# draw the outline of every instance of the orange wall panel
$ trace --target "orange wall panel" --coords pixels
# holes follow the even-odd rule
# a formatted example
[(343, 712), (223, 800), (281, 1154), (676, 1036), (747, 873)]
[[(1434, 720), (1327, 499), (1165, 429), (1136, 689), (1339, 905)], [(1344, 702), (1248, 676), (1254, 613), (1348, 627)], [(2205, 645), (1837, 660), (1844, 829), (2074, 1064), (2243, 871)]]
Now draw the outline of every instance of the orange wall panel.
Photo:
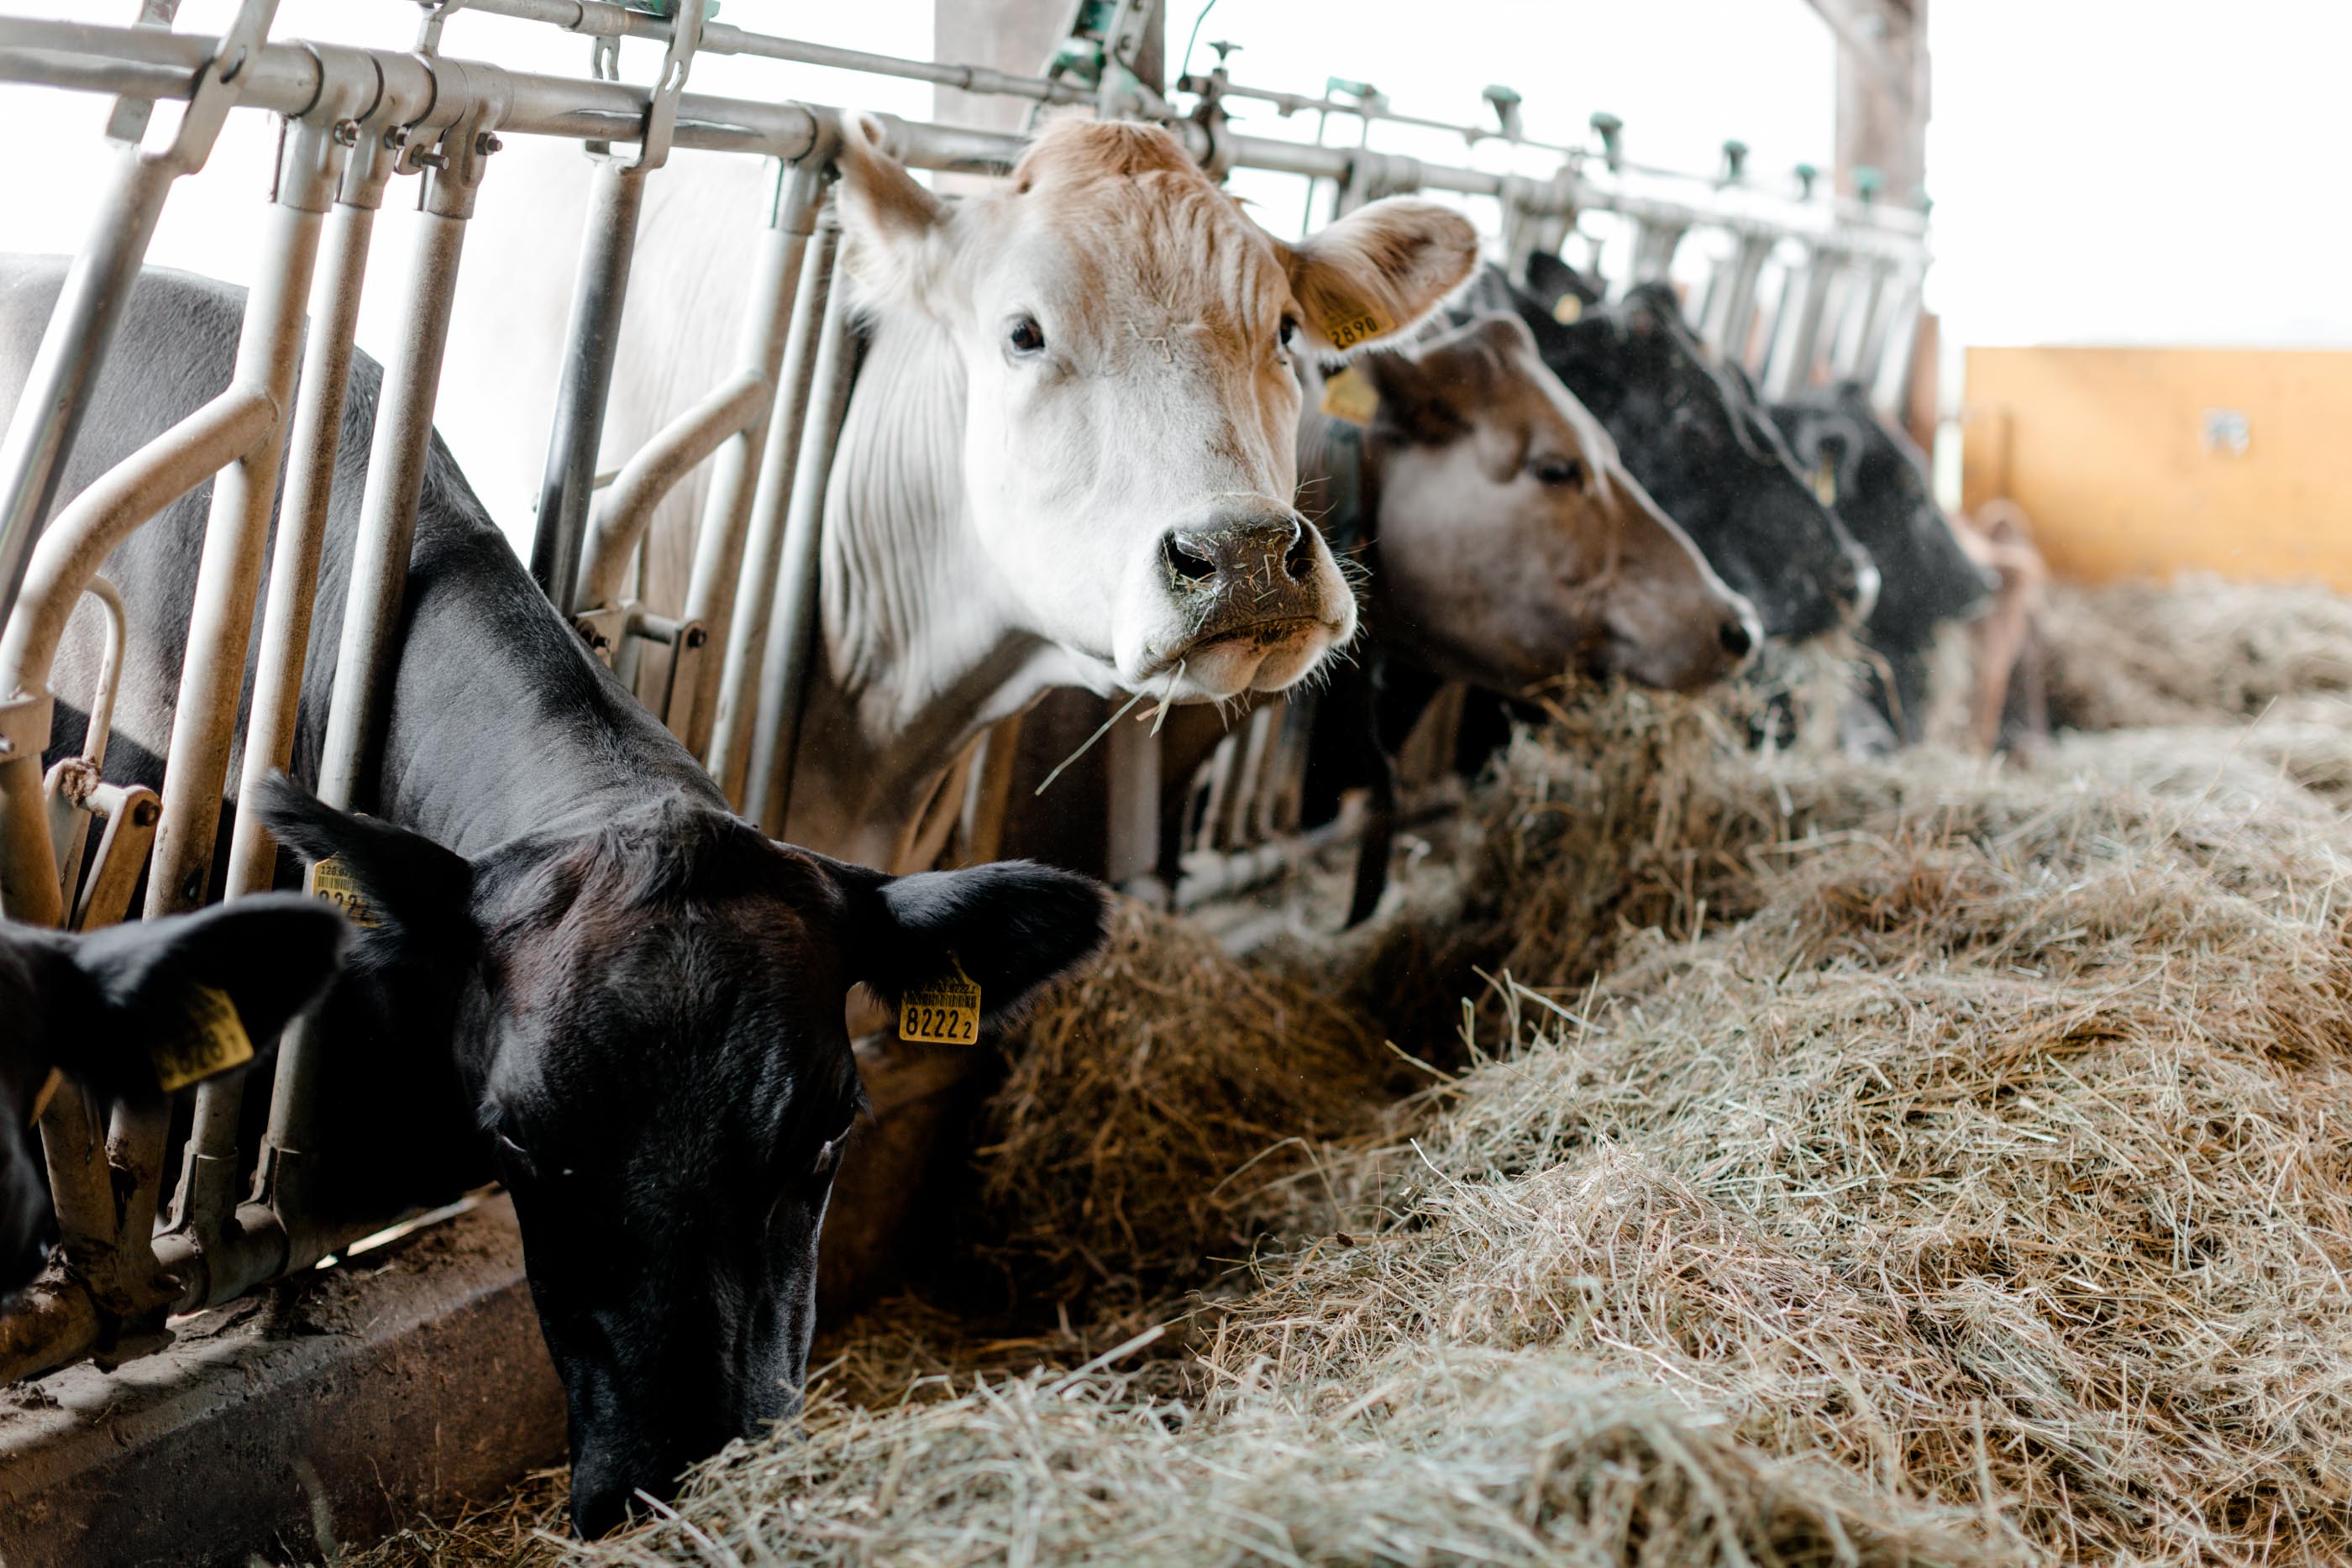
[(2069, 348), (1969, 349), (1963, 440), (1965, 505), (1970, 508), (2004, 494), (2023, 507), (2054, 572), (2091, 581), (2200, 570), (2249, 580), (2321, 580), (2352, 591), (2352, 353), (2335, 351)]

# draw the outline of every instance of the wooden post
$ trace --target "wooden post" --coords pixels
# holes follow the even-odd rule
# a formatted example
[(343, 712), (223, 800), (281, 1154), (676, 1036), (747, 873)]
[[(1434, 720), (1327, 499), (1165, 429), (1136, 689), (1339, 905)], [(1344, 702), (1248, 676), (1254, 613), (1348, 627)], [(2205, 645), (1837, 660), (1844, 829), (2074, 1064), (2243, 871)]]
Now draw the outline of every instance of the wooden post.
[(1836, 183), (1842, 193), (1858, 194), (1855, 170), (1875, 168), (1884, 177), (1884, 199), (1908, 205), (1916, 202), (1925, 183), (1925, 131), (1930, 111), (1930, 72), (1927, 34), (1928, 0), (1809, 0), (1831, 27), (1837, 40)]

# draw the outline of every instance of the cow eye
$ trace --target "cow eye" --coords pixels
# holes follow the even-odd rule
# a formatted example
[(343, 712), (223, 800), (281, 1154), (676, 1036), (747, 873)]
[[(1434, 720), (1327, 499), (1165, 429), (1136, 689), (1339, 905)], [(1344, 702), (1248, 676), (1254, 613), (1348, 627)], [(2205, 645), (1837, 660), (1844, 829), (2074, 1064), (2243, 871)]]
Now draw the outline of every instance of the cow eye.
[(1548, 457), (1534, 460), (1529, 465), (1529, 471), (1544, 486), (1557, 487), (1571, 487), (1580, 491), (1586, 487), (1587, 471), (1584, 464), (1575, 458)]
[(1009, 347), (1016, 357), (1032, 357), (1043, 351), (1045, 345), (1045, 337), (1039, 323), (1032, 317), (1024, 315), (1013, 321), (1008, 335)]
[(1286, 351), (1292, 345), (1298, 324), (1295, 318), (1286, 315), (1281, 319), (1278, 331), (1278, 345), (1281, 350)]

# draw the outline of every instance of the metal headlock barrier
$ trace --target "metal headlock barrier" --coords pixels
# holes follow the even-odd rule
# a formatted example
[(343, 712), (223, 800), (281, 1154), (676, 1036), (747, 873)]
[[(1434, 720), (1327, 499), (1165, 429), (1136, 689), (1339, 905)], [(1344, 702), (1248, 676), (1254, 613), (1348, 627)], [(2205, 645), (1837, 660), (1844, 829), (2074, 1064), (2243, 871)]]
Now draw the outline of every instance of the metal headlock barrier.
[[(1194, 102), (1180, 111), (1129, 71), (1132, 7), (1084, 5), (1065, 53), (1038, 77), (820, 47), (706, 21), (696, 5), (639, 9), (599, 0), (423, 0), (411, 49), (272, 40), (275, 0), (245, 0), (220, 37), (173, 33), (177, 0), (138, 0), (135, 26), (0, 17), (0, 79), (113, 95), (114, 169), (58, 302), (0, 452), (0, 904), (16, 921), (89, 929), (123, 919), (143, 870), (146, 918), (194, 907), (209, 896), (249, 629), (262, 621), (225, 884), (231, 899), (268, 887), (276, 852), (250, 808), (259, 777), (289, 764), (372, 226), (394, 180), (416, 180), (424, 221), (376, 421), (317, 793), (337, 808), (361, 803), (397, 632), (436, 391), (468, 221), (507, 136), (577, 141), (598, 157), (530, 566), (541, 589), (621, 673), (662, 665), (639, 693), (711, 771), (734, 806), (774, 834), (785, 822), (816, 624), (819, 525), (854, 361), (828, 197), (840, 120), (833, 108), (685, 91), (698, 54), (738, 54), (887, 75), (1162, 122), (1213, 174), (1247, 166), (1329, 182), (1343, 207), (1391, 193), (1436, 190), (1497, 201), (1505, 254), (1560, 246), (1584, 214), (1633, 225), (1644, 275), (1659, 275), (1691, 232), (1728, 236), (1704, 311), (1717, 343), (1766, 342), (1768, 383), (1792, 386), (1824, 362), (1865, 371), (1901, 357), (1926, 255), (1916, 214), (1706, 187), (1688, 199), (1656, 194), (1615, 156), (1524, 141), (1512, 128), (1442, 127), (1563, 157), (1545, 179), (1235, 131), (1225, 103), (1264, 101), (1278, 111), (1419, 125), (1366, 90), (1350, 102), (1235, 88), (1220, 68), (1180, 85)], [(258, 1160), (243, 1158), (236, 1135), (247, 1084), (235, 1076), (195, 1087), (182, 1165), (164, 1201), (170, 1110), (100, 1109), (63, 1089), (40, 1124), (63, 1247), (0, 1322), (0, 1383), (97, 1354), (108, 1365), (163, 1345), (167, 1314), (202, 1309), (317, 1264), (383, 1224), (329, 1225), (314, 1202), (316, 1163), (331, 1136), (318, 1092), (320, 1043), (298, 1023), (278, 1051)], [(166, 198), (207, 160), (231, 110), (281, 116), (284, 133), (233, 377), (226, 391), (50, 514), (75, 437)], [(600, 490), (595, 468), (645, 189), (677, 147), (771, 160), (735, 371), (653, 438)], [(99, 570), (115, 547), (208, 478), (214, 486), (162, 795), (100, 781), (122, 647), (122, 603)], [(1272, 702), (1219, 755), (1199, 845), (1234, 862), (1225, 888), (1296, 852), (1300, 715)], [(625, 596), (626, 567), (661, 499), (702, 463), (713, 466), (684, 605), (667, 615)], [(544, 23), (593, 39), (590, 76), (551, 78), (445, 53), (445, 26), (468, 10)], [(86, 593), (105, 612), (109, 635), (84, 750), (43, 772), (55, 703), (49, 678), (70, 614)], [(988, 172), (1011, 165), (1019, 136), (885, 117), (888, 150), (913, 168)], [(1010, 780), (1011, 727), (973, 748), (944, 800), (961, 809), (967, 857), (992, 854)], [(1114, 742), (1130, 779), (1111, 810), (1148, 841), (1160, 781), (1149, 750), (1128, 734)], [(617, 42), (630, 37), (664, 51), (652, 87), (618, 80)], [(1752, 333), (1758, 278), (1776, 256), (1790, 275), (1768, 330)], [(154, 105), (186, 105), (169, 135), (147, 135)]]

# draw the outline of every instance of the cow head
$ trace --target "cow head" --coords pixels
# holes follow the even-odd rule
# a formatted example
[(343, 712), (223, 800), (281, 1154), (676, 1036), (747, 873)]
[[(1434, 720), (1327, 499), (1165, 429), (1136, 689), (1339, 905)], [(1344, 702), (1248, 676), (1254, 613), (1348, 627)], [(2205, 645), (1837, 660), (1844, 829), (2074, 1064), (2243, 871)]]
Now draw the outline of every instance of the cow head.
[[(1878, 590), (1877, 570), (1817, 497), (1738, 368), (1715, 362), (1685, 321), (1671, 289), (1657, 284), (1640, 286), (1614, 304), (1601, 304), (1559, 258), (1539, 253), (1529, 264), (1527, 289), (1493, 280), (1488, 292), (1502, 287), (1535, 334), (1544, 361), (1611, 432), (1631, 470), (1660, 507), (1681, 526), (1722, 577), (1757, 607), (1768, 635), (1792, 641), (1867, 616)], [(1559, 300), (1573, 296), (1583, 306), (1573, 320), (1562, 322)]]
[(1874, 644), (1885, 647), (1924, 647), (1937, 623), (1971, 614), (1998, 586), (1997, 580), (1971, 560), (1930, 491), (1925, 456), (1904, 432), (1881, 419), (1860, 383), (1849, 382), (1803, 389), (1789, 402), (1772, 406), (1771, 414), (1801, 468), (1817, 476), (1839, 520), (1883, 569), (1883, 587), (1864, 627)]
[(186, 1031), (194, 987), (226, 993), (251, 1043), (264, 1049), (290, 1018), (322, 991), (340, 963), (347, 929), (334, 909), (312, 900), (284, 894), (248, 898), (200, 913), (124, 924), (82, 936), (0, 921), (0, 1295), (15, 1290), (38, 1271), (51, 1219), (46, 1182), (31, 1146), (31, 1122), (56, 1071), (100, 1099), (152, 1100), (161, 1092), (152, 1047)]
[(1355, 601), (1322, 538), (1293, 509), (1299, 397), (1291, 352), (1337, 353), (1408, 331), (1470, 274), (1475, 234), (1459, 214), (1404, 199), (1373, 203), (1295, 246), (1259, 229), (1161, 128), (1064, 119), (1040, 131), (1003, 189), (950, 205), (930, 195), (882, 152), (879, 123), (852, 116), (842, 131), (843, 217), (852, 267), (870, 311), (921, 313), (951, 339), (963, 382), (961, 474), (976, 538), (1023, 628), (1075, 653), (1088, 683), (1207, 700), (1288, 685), (1353, 633)]
[(269, 784), (263, 813), (281, 840), (308, 858), (337, 856), (380, 922), (363, 935), (355, 965), (384, 993), (438, 993), (466, 1063), (471, 1111), (517, 1207), (532, 1299), (568, 1400), (574, 1527), (592, 1537), (619, 1522), (638, 1490), (666, 1498), (688, 1465), (798, 1410), (813, 1324), (818, 1238), (836, 1167), (863, 1103), (843, 1009), (848, 987), (862, 982), (884, 996), (961, 970), (980, 987), (985, 1023), (999, 1023), (1104, 941), (1106, 895), (1087, 879), (1021, 862), (894, 879), (771, 841), (716, 808), (665, 802), (583, 833), (529, 837), (470, 862), (390, 824), (331, 811), (280, 778)]
[(1740, 667), (1761, 635), (1751, 607), (1729, 591), (1625, 469), (1608, 434), (1541, 363), (1532, 335), (1515, 315), (1491, 314), (1403, 353), (1372, 354), (1357, 362), (1380, 396), (1364, 444), (1378, 497), (1374, 612), (1388, 617), (1376, 630), (1444, 676), (1511, 692), (1568, 674), (1623, 674), (1644, 684), (1682, 690), (1704, 685)]

